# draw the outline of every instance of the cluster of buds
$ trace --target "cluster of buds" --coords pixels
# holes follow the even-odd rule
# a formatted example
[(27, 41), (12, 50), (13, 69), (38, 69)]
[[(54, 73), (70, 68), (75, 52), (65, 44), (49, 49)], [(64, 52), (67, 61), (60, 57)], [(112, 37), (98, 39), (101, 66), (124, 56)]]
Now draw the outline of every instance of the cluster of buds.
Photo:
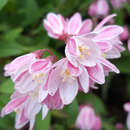
[[(124, 49), (120, 40), (119, 35), (123, 32), (123, 28), (117, 25), (104, 25), (116, 15), (114, 14), (109, 16), (104, 19), (93, 29), (93, 22), (89, 19), (82, 21), (81, 17), (79, 13), (75, 13), (70, 19), (66, 19), (59, 14), (49, 13), (46, 18), (43, 22), (44, 26), (47, 31), (49, 36), (56, 39), (64, 41), (65, 45), (65, 57), (59, 60), (57, 60), (53, 54), (47, 49), (39, 50), (23, 56), (17, 58), (10, 63), (5, 66), (5, 76), (10, 76), (15, 85), (14, 86), (14, 92), (11, 97), (11, 101), (4, 107), (1, 113), (1, 117), (14, 111), (16, 112), (16, 123), (15, 125), (16, 129), (21, 128), (29, 122), (30, 122), (30, 130), (32, 130), (34, 125), (36, 115), (42, 108), (42, 118), (44, 119), (50, 109), (62, 109), (66, 105), (72, 103), (78, 93), (79, 90), (85, 93), (89, 92), (90, 88), (95, 88), (94, 83), (105, 84), (105, 78), (110, 72), (114, 72), (119, 73), (119, 71), (114, 64), (111, 63), (108, 59), (120, 58), (121, 54), (120, 54)], [(42, 59), (42, 55), (46, 51), (50, 52), (50, 56)], [(91, 111), (91, 108), (87, 108), (87, 111)], [(97, 119), (97, 116), (92, 116), (95, 118)]]

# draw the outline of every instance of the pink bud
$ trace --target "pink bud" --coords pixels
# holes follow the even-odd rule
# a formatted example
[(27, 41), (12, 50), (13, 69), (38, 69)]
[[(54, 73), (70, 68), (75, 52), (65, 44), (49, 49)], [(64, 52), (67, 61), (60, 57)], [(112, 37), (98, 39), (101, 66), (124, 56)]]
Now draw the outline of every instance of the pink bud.
[(88, 14), (91, 16), (96, 16), (96, 12), (97, 2), (93, 2), (90, 6), (88, 10)]
[(120, 39), (123, 41), (127, 40), (129, 35), (128, 27), (126, 26), (124, 26), (124, 30), (122, 34), (120, 35)]
[(80, 107), (80, 111), (76, 121), (76, 127), (81, 129), (82, 130), (100, 130), (101, 126), (101, 122), (99, 117), (97, 116), (96, 115), (93, 108), (89, 106), (85, 105), (87, 106), (82, 106)]
[(109, 12), (109, 8), (108, 4), (106, 0), (98, 0), (97, 5), (97, 15), (106, 16)]
[(104, 16), (108, 14), (109, 12), (109, 8), (108, 4), (106, 0), (99, 0), (96, 2), (94, 2), (91, 4), (89, 9), (88, 12), (90, 16)]
[(124, 128), (123, 129), (123, 124), (118, 122), (117, 124), (116, 122), (115, 129), (118, 130), (123, 130)]

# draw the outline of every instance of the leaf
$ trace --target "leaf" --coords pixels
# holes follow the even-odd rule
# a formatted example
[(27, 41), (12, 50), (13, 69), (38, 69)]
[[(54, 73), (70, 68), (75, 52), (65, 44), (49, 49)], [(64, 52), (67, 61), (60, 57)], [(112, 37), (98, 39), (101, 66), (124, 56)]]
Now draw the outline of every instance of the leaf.
[(35, 22), (38, 21), (39, 17), (40, 19), (40, 10), (36, 2), (36, 0), (25, 0), (24, 6), (21, 11), (21, 14), (22, 12), (25, 16), (25, 18), (23, 22), (23, 26), (26, 26)]
[(108, 114), (107, 113), (107, 111), (105, 106), (101, 99), (97, 96), (95, 94), (89, 93), (85, 94), (81, 93), (78, 95), (78, 99), (80, 103), (88, 105), (89, 104), (93, 106), (97, 114), (102, 115)]
[(129, 61), (130, 57), (130, 56), (126, 56), (128, 57), (124, 57), (117, 61), (116, 64), (117, 67), (120, 71), (122, 73), (130, 74), (130, 59)]
[(54, 130), (65, 130), (64, 126), (60, 124), (54, 124), (53, 128), (54, 126)]
[(68, 119), (66, 119), (67, 121), (67, 123), (69, 126), (74, 124), (78, 114), (78, 104), (76, 99), (72, 102), (73, 103), (65, 107), (63, 111), (67, 113), (68, 115)]
[(6, 33), (3, 38), (5, 40), (9, 42), (13, 42), (16, 41), (16, 40), (19, 36), (22, 31), (22, 29), (21, 28), (18, 28), (10, 30), (7, 32)]
[(36, 123), (35, 124), (36, 130), (49, 130), (50, 126), (51, 118), (51, 113), (49, 112), (47, 116), (44, 120), (42, 120), (42, 116), (41, 112), (37, 115), (36, 119)]
[(12, 43), (7, 43), (9, 42), (6, 43), (5, 41), (5, 43), (1, 41), (0, 44), (0, 58), (3, 58), (4, 57), (18, 55), (24, 53), (25, 48), (23, 48), (25, 47), (21, 45), (16, 42)]
[(6, 93), (11, 94), (13, 91), (13, 85), (14, 85), (12, 81), (9, 79), (5, 80), (0, 86), (0, 92), (2, 93)]
[(1, 11), (3, 7), (7, 4), (8, 0), (0, 0), (0, 9)]

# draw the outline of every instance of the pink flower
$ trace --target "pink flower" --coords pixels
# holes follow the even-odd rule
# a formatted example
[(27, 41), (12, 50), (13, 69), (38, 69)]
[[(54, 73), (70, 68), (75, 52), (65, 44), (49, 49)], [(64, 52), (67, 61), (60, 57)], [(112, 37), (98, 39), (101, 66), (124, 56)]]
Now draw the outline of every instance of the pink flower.
[(82, 130), (100, 130), (101, 128), (101, 121), (99, 117), (97, 116), (96, 115), (92, 107), (88, 106), (83, 106), (80, 110), (79, 114), (76, 121), (76, 127)]
[(99, 0), (95, 1), (91, 4), (89, 8), (88, 13), (90, 16), (106, 16), (109, 12), (109, 6), (106, 0)]
[(130, 102), (126, 103), (124, 105), (124, 109), (127, 113), (128, 112), (126, 124), (127, 124), (128, 129), (130, 129)]
[(120, 39), (123, 41), (127, 40), (129, 36), (129, 34), (128, 27), (126, 26), (124, 26), (124, 30), (122, 34), (120, 35)]
[(128, 1), (126, 0), (111, 0), (112, 5), (114, 8), (118, 8), (122, 7), (122, 5), (126, 2)]
[(115, 129), (118, 130), (124, 130), (123, 124), (119, 122), (117, 124), (116, 122)]
[(64, 40), (68, 39), (70, 36), (75, 35), (79, 35), (87, 33), (91, 31), (92, 27), (92, 21), (89, 19), (87, 19), (82, 22), (82, 21), (81, 17), (79, 13), (75, 13), (70, 19), (65, 19), (59, 14), (50, 13), (47, 15), (47, 19), (44, 19), (43, 23), (45, 28), (47, 31), (49, 36), (57, 39)]
[(29, 122), (30, 122), (30, 130), (32, 130), (34, 125), (35, 117), (40, 110), (42, 106), (37, 101), (36, 92), (34, 91), (30, 92), (32, 93), (26, 94), (20, 94), (19, 92), (15, 91), (11, 97), (11, 101), (4, 107), (1, 113), (2, 118), (3, 116), (8, 114), (14, 111), (17, 113), (16, 116), (15, 128), (18, 129), (22, 128), (25, 125)]
[(5, 72), (5, 76), (11, 76), (11, 79), (15, 82), (20, 76), (22, 74), (26, 71), (28, 70), (30, 63), (34, 61), (36, 59), (37, 55), (34, 53), (29, 53), (31, 54), (24, 55), (17, 58), (12, 61), (11, 63), (7, 64), (4, 68)]
[[(99, 46), (107, 59), (119, 58), (121, 56), (120, 53), (126, 49), (123, 46), (122, 48), (122, 43), (119, 38), (119, 35), (123, 32), (123, 28), (119, 26), (115, 25), (110, 25), (104, 26), (105, 23), (109, 21), (109, 20), (115, 16), (114, 14), (112, 15), (110, 15), (101, 21), (96, 27), (93, 32), (96, 33), (97, 33), (97, 35), (94, 39), (94, 40)], [(100, 45), (105, 45), (104, 46), (102, 50), (102, 46), (100, 47)]]
[(88, 74), (85, 68), (83, 67), (76, 67), (71, 64), (67, 59), (68, 58), (64, 58), (54, 64), (54, 68), (51, 73), (50, 76), (50, 80), (48, 82), (48, 91), (51, 96), (53, 96), (59, 89), (59, 93), (63, 104), (69, 104), (73, 101), (76, 96), (78, 92), (79, 86), (80, 85), (85, 93), (87, 93), (89, 90), (89, 79)]

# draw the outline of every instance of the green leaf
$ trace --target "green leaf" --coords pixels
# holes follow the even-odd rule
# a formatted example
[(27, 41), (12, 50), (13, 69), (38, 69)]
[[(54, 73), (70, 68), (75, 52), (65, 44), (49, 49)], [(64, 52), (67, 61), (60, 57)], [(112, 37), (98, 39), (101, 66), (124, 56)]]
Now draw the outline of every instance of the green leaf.
[(13, 85), (14, 85), (12, 81), (9, 79), (5, 80), (0, 86), (0, 92), (2, 93), (6, 93), (11, 94), (13, 91)]
[(97, 114), (102, 115), (108, 114), (107, 113), (106, 108), (104, 104), (100, 98), (94, 94), (90, 93), (85, 94), (81, 93), (78, 95), (78, 99), (80, 103), (84, 104), (88, 104), (93, 106)]
[(22, 29), (21, 28), (18, 28), (10, 30), (7, 32), (6, 33), (3, 38), (5, 40), (9, 42), (13, 42), (16, 41), (16, 40), (19, 36), (22, 31)]
[(4, 57), (18, 55), (24, 53), (24, 51), (26, 48), (19, 44), (15, 42), (14, 43), (2, 42), (1, 40), (0, 45), (0, 58), (3, 58)]
[(74, 124), (78, 114), (78, 104), (76, 98), (71, 104), (65, 107), (63, 111), (67, 113), (68, 115), (68, 119), (66, 119), (67, 121), (68, 126), (69, 125), (73, 125)]
[(119, 69), (121, 73), (125, 73), (130, 74), (130, 59), (129, 61), (130, 57), (130, 56), (126, 56), (128, 57), (124, 57), (117, 61), (116, 64), (117, 68)]
[(41, 112), (37, 115), (36, 120), (35, 126), (36, 130), (49, 130), (50, 126), (51, 118), (51, 113), (49, 112), (47, 116), (44, 120), (42, 120), (42, 116)]
[(8, 0), (0, 0), (0, 9), (1, 11), (3, 7), (7, 4)]
[(25, 18), (23, 22), (23, 26), (26, 26), (35, 22), (38, 21), (39, 17), (40, 19), (40, 10), (37, 4), (36, 0), (25, 0), (24, 7), (21, 11), (21, 14), (22, 12), (25, 16)]
[(64, 126), (59, 124), (54, 124), (53, 128), (54, 126), (54, 130), (65, 130)]

